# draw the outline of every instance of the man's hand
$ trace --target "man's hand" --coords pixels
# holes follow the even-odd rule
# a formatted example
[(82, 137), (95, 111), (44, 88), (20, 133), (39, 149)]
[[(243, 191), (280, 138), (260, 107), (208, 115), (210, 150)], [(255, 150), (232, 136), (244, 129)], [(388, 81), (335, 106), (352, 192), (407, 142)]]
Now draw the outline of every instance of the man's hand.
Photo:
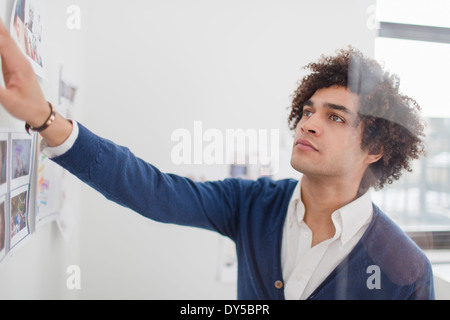
[(7, 111), (14, 117), (25, 121), (34, 127), (39, 127), (45, 122), (49, 115), (49, 108), (42, 92), (36, 76), (30, 64), (6, 29), (2, 21), (0, 21), (0, 54), (2, 61), (2, 70), (5, 83), (5, 88), (0, 88), (0, 102)]
[[(42, 126), (49, 116), (50, 112), (49, 106), (40, 87), (38, 80), (30, 64), (6, 29), (2, 21), (0, 19), (0, 54), (2, 62), (2, 70), (5, 83), (5, 88), (0, 87), (0, 104), (14, 117), (24, 121), (35, 128)], [(70, 134), (72, 129), (72, 123), (57, 115), (56, 119), (48, 128), (40, 133), (50, 146), (56, 146), (64, 142)]]

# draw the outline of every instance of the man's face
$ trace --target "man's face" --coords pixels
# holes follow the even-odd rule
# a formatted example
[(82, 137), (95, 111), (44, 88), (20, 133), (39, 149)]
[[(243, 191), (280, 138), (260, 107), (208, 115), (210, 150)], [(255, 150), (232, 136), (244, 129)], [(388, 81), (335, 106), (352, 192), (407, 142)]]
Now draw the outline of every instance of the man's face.
[(358, 120), (359, 96), (342, 87), (335, 86), (318, 90), (314, 94), (304, 105), (302, 118), (297, 125), (291, 161), (293, 168), (305, 175), (321, 177), (349, 179), (362, 178), (364, 172), (372, 160), (368, 153), (361, 149), (362, 126)]

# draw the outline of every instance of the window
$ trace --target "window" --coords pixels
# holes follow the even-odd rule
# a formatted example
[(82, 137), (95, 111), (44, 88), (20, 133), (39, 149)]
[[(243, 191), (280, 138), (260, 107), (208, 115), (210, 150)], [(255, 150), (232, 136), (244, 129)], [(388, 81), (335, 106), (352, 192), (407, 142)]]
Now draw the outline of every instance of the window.
[(375, 59), (385, 64), (386, 69), (400, 76), (400, 87), (403, 93), (417, 100), (428, 123), (425, 140), (427, 156), (413, 163), (413, 172), (404, 174), (400, 180), (373, 194), (374, 201), (402, 227), (423, 249), (436, 248), (450, 248), (450, 99), (448, 94), (450, 90), (450, 22), (448, 18), (450, 11), (450, 1), (388, 0), (377, 0), (377, 19), (379, 23), (379, 33), (375, 45)]

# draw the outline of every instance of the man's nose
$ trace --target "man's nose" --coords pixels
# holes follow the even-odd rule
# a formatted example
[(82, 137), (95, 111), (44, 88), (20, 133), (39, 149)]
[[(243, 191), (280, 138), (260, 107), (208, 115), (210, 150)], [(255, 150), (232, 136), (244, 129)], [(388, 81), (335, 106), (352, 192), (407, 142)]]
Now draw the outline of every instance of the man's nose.
[(300, 124), (300, 129), (302, 134), (305, 133), (314, 135), (319, 136), (322, 132), (322, 126), (320, 122), (321, 122), (318, 116), (316, 115), (312, 115), (312, 116), (306, 119), (301, 119), (304, 121), (300, 121), (299, 126)]

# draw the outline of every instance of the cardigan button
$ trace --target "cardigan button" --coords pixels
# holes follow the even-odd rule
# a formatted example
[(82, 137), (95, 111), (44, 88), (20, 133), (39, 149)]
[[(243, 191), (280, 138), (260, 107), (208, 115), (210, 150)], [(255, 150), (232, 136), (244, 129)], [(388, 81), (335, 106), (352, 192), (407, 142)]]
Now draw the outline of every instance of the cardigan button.
[(275, 288), (280, 289), (283, 287), (283, 282), (280, 280), (276, 280), (274, 286), (275, 284)]

